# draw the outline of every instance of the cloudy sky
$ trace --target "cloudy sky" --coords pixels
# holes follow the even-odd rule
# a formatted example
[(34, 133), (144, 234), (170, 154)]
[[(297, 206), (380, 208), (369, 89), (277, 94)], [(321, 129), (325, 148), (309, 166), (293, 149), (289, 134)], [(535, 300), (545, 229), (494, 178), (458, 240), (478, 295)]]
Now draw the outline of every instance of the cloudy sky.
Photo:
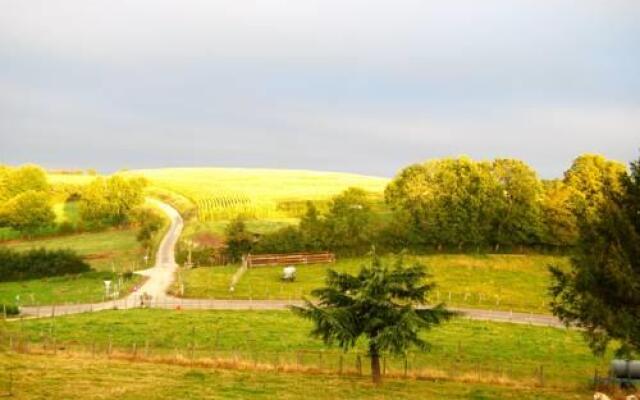
[(0, 0), (0, 163), (36, 162), (49, 167), (93, 167), (105, 172), (123, 168), (178, 166), (228, 166), (319, 169), (392, 176), (402, 166), (429, 158), (465, 154), (475, 158), (518, 157), (533, 165), (543, 177), (559, 176), (579, 152), (596, 152), (626, 162), (640, 155), (640, 0), (519, 1), (337, 0), (96, 1)]

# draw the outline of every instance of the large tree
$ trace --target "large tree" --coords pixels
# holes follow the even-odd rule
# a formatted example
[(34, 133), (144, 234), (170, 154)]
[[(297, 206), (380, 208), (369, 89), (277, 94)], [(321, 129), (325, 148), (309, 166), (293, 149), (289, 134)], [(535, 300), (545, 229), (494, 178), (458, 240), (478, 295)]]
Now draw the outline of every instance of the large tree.
[(476, 162), (466, 156), (454, 159), (432, 160), (405, 168), (394, 178), (385, 191), (386, 201), (400, 215), (413, 226), (405, 231), (412, 241), (417, 240), (419, 244), (457, 246), (461, 249), (465, 245), (498, 245), (531, 244), (538, 242), (541, 230), (541, 219), (540, 202), (542, 187), (535, 171), (521, 161), (509, 159), (499, 159), (492, 162)]
[(242, 216), (238, 216), (228, 224), (225, 230), (225, 236), (226, 252), (229, 257), (231, 262), (236, 262), (241, 260), (243, 256), (251, 252), (254, 242), (254, 235), (248, 231), (247, 231), (245, 222)]
[(331, 270), (327, 270), (326, 287), (315, 289), (311, 294), (319, 300), (315, 302), (307, 300), (304, 307), (291, 307), (295, 313), (312, 321), (315, 325), (312, 334), (321, 338), (328, 345), (336, 343), (345, 351), (355, 346), (359, 338), (364, 337), (368, 343), (368, 352), (371, 362), (372, 379), (376, 383), (381, 383), (380, 358), (384, 351), (401, 355), (412, 345), (424, 350), (430, 345), (418, 336), (421, 330), (430, 328), (456, 315), (439, 304), (432, 307), (427, 306), (427, 296), (434, 287), (434, 283), (426, 283), (427, 274), (423, 265), (404, 266), (400, 257), (393, 267), (386, 266), (373, 252), (370, 265), (362, 267), (357, 275), (342, 273)]
[(582, 198), (581, 211), (578, 215), (579, 237), (571, 268), (568, 272), (552, 266), (553, 280), (551, 292), (554, 297), (552, 304), (553, 312), (566, 323), (582, 327), (590, 345), (596, 353), (603, 353), (609, 340), (616, 339), (621, 345), (618, 352), (628, 355), (640, 353), (640, 160), (632, 163), (630, 175), (623, 171), (617, 176), (614, 171), (620, 170), (613, 164), (604, 169), (608, 176), (598, 173), (594, 174), (594, 163), (601, 164), (602, 160), (592, 159), (587, 164), (589, 174), (581, 167), (580, 174), (594, 179), (582, 179), (586, 192), (591, 191), (591, 197)]
[(83, 221), (91, 225), (120, 225), (128, 221), (131, 216), (133, 210), (144, 202), (144, 198), (143, 189), (146, 183), (144, 179), (140, 178), (128, 178), (118, 175), (107, 178), (99, 177), (87, 185), (82, 192), (79, 207), (79, 211)]
[(581, 217), (588, 220), (596, 218), (602, 205), (609, 200), (610, 195), (620, 193), (622, 189), (622, 184), (621, 177), (625, 174), (626, 170), (625, 166), (617, 161), (609, 160), (600, 155), (594, 154), (583, 154), (575, 159), (569, 169), (565, 172), (564, 183), (573, 190), (574, 195), (572, 202), (574, 212), (581, 215)]
[(556, 180), (543, 181), (544, 190), (541, 203), (543, 226), (542, 241), (548, 245), (565, 247), (574, 245), (577, 239), (578, 233), (577, 223), (572, 200), (576, 197), (575, 190), (567, 185), (561, 180)]
[(46, 173), (42, 168), (36, 165), (28, 164), (23, 166), (15, 168), (11, 167), (4, 167), (0, 168), (0, 201), (9, 199), (20, 194), (31, 190), (36, 192), (45, 191), (49, 189)]
[(487, 234), (497, 249), (502, 244), (510, 245), (519, 244), (533, 244), (537, 242), (542, 230), (540, 200), (543, 192), (541, 183), (535, 171), (522, 161), (511, 159), (497, 159), (491, 163), (490, 169), (493, 180), (490, 184), (495, 190), (487, 200), (490, 210), (486, 212), (486, 217), (491, 221), (489, 225), (491, 230)]
[(323, 222), (326, 239), (330, 248), (339, 253), (365, 253), (372, 240), (371, 224), (373, 217), (370, 202), (367, 197), (367, 193), (363, 190), (358, 188), (349, 188), (332, 199), (329, 211), (326, 216)]

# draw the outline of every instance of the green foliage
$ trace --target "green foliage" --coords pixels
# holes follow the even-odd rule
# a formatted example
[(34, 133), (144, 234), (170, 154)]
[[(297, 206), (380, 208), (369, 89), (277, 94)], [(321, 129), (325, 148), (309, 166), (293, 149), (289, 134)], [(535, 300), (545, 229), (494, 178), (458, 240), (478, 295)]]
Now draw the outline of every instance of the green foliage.
[(7, 281), (24, 280), (37, 278), (70, 274), (75, 274), (90, 271), (89, 265), (83, 261), (81, 257), (71, 250), (55, 250), (37, 249), (24, 252), (19, 252), (6, 248), (0, 248), (0, 281)]
[(304, 250), (304, 244), (305, 240), (301, 234), (300, 230), (295, 227), (290, 226), (282, 228), (275, 232), (262, 236), (253, 247), (252, 251), (258, 254), (273, 253), (289, 253), (298, 252)]
[(325, 242), (330, 249), (340, 254), (362, 254), (371, 245), (373, 238), (371, 227), (373, 216), (370, 203), (366, 192), (357, 188), (349, 188), (332, 200), (329, 212), (324, 220), (325, 227), (323, 230), (326, 234)]
[(542, 183), (534, 170), (519, 160), (507, 159), (498, 159), (491, 162), (476, 162), (468, 158), (432, 160), (405, 168), (394, 178), (385, 191), (385, 199), (394, 210), (395, 221), (385, 228), (385, 238), (387, 243), (412, 247), (470, 247), (493, 246), (496, 251), (502, 246), (534, 246), (541, 245), (563, 247), (574, 245), (577, 234), (575, 214), (594, 215), (594, 207), (602, 202), (605, 186), (620, 191), (619, 175), (625, 170), (621, 164), (606, 160), (602, 156), (584, 155), (578, 158), (566, 173), (563, 181), (553, 181)]
[(564, 247), (574, 245), (577, 239), (578, 234), (577, 221), (574, 212), (573, 200), (575, 195), (575, 190), (567, 185), (561, 180), (543, 181), (544, 189), (544, 193), (542, 201), (542, 207), (544, 234), (543, 232), (544, 242), (555, 246)]
[(579, 159), (567, 175), (568, 181), (581, 191), (581, 211), (578, 219), (580, 236), (570, 272), (566, 272), (554, 267), (550, 268), (555, 278), (550, 291), (555, 299), (552, 304), (553, 312), (565, 322), (582, 327), (594, 352), (601, 353), (611, 339), (615, 339), (621, 344), (620, 351), (627, 356), (640, 353), (640, 253), (640, 160), (631, 163), (631, 174), (618, 175), (620, 168), (615, 164), (603, 163), (601, 158), (591, 156), (585, 159)]
[(141, 208), (136, 210), (133, 216), (133, 220), (138, 224), (139, 228), (136, 237), (137, 241), (142, 244), (144, 248), (150, 248), (155, 235), (160, 231), (164, 223), (163, 217), (156, 211), (150, 208)]
[(0, 302), (0, 314), (3, 316), (13, 316), (18, 315), (20, 314), (19, 307), (13, 304), (1, 304)]
[(16, 168), (2, 166), (0, 169), (0, 201), (9, 199), (21, 193), (28, 191), (46, 191), (50, 188), (47, 179), (46, 172), (39, 166), (29, 164)]
[(46, 192), (39, 192), (32, 190), (28, 190), (13, 197), (5, 203), (0, 211), (0, 219), (7, 225), (17, 230), (28, 233), (33, 232), (38, 229), (48, 227), (53, 225), (55, 220), (55, 214), (50, 203), (49, 197)]
[(574, 194), (572, 201), (573, 209), (576, 214), (580, 214), (582, 219), (591, 220), (597, 217), (603, 204), (609, 201), (608, 196), (621, 193), (622, 189), (622, 182), (621, 178), (626, 174), (626, 169), (624, 165), (618, 162), (605, 159), (602, 155), (584, 154), (575, 159), (570, 168), (565, 172), (564, 183), (573, 190)]
[(363, 266), (357, 275), (327, 270), (326, 287), (315, 289), (312, 293), (319, 301), (315, 303), (306, 299), (304, 307), (291, 307), (295, 313), (314, 322), (313, 335), (321, 338), (327, 344), (337, 343), (344, 351), (355, 346), (359, 338), (364, 337), (368, 342), (368, 350), (371, 361), (372, 378), (376, 383), (381, 381), (379, 358), (383, 351), (401, 355), (412, 345), (425, 350), (429, 344), (418, 335), (421, 330), (430, 328), (452, 317), (454, 313), (446, 310), (442, 304), (432, 307), (416, 308), (426, 305), (429, 292), (434, 289), (434, 284), (424, 282), (427, 275), (422, 265), (404, 266), (400, 257), (392, 269), (387, 266), (373, 252), (370, 266)]
[(541, 219), (541, 211), (539, 200), (543, 192), (543, 187), (535, 171), (522, 161), (510, 159), (497, 159), (488, 166), (490, 171), (491, 179), (488, 185), (493, 185), (493, 191), (486, 200), (491, 208), (486, 212), (485, 217), (478, 222), (485, 223), (484, 218), (488, 219), (491, 221), (490, 230), (486, 235), (491, 243), (495, 245), (533, 244), (538, 242), (542, 232)]
[(121, 225), (127, 222), (132, 215), (132, 211), (144, 201), (143, 189), (146, 183), (145, 179), (139, 178), (126, 178), (119, 175), (115, 175), (108, 178), (98, 177), (86, 186), (82, 192), (79, 202), (79, 212), (82, 219), (87, 225), (95, 227), (114, 225)]
[(376, 240), (373, 225), (374, 218), (369, 193), (357, 188), (349, 188), (331, 200), (328, 212), (325, 216), (321, 216), (313, 202), (307, 202), (307, 211), (301, 219), (298, 227), (285, 227), (275, 232), (263, 235), (253, 248), (255, 253), (283, 253), (305, 251), (331, 250), (341, 255), (357, 255), (366, 253), (372, 242)]
[(227, 227), (225, 232), (226, 242), (226, 251), (231, 262), (237, 262), (241, 260), (243, 256), (247, 254), (251, 251), (254, 241), (254, 235), (247, 231), (243, 217), (236, 217)]
[(0, 166), (0, 226), (7, 226), (30, 235), (39, 230), (46, 230), (52, 227), (55, 219), (55, 215), (50, 204), (49, 187), (45, 171), (40, 167), (33, 165), (26, 165), (17, 168)]

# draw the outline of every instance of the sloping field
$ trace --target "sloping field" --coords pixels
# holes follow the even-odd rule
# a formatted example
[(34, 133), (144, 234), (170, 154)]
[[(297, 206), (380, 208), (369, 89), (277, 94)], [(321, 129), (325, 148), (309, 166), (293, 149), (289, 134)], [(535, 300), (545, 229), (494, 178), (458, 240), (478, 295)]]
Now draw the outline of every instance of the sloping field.
[(150, 180), (151, 184), (160, 188), (176, 192), (190, 199), (197, 207), (198, 220), (228, 219), (240, 214), (250, 217), (293, 217), (301, 215), (305, 209), (305, 201), (310, 200), (321, 202), (350, 187), (358, 187), (381, 196), (385, 187), (388, 182), (387, 178), (374, 177), (344, 173), (297, 170), (218, 168), (168, 168), (129, 171), (129, 174), (143, 176)]

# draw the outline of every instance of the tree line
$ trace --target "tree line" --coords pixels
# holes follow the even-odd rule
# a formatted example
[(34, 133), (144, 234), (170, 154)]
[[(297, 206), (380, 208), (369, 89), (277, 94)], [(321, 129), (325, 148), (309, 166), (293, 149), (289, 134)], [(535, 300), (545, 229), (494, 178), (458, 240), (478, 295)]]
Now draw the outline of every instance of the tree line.
[(258, 238), (247, 230), (241, 218), (233, 221), (226, 230), (227, 251), (234, 261), (244, 253), (284, 253), (302, 251), (329, 250), (341, 255), (363, 255), (372, 243), (382, 250), (391, 251), (410, 249), (417, 251), (441, 250), (460, 251), (509, 251), (522, 248), (547, 249), (565, 249), (575, 245), (579, 235), (578, 216), (594, 214), (606, 195), (606, 190), (620, 190), (626, 170), (624, 165), (598, 155), (587, 154), (577, 157), (561, 179), (542, 180), (532, 168), (522, 161), (513, 159), (498, 159), (491, 161), (475, 161), (467, 157), (430, 160), (404, 168), (394, 177), (385, 190), (384, 200), (389, 212), (376, 212), (371, 194), (352, 187), (332, 199), (327, 213), (322, 216), (312, 202), (307, 203), (307, 211), (297, 226), (287, 227)]
[[(144, 178), (131, 178), (116, 174), (109, 177), (96, 176), (90, 183), (83, 185), (62, 184), (52, 185), (48, 182), (46, 171), (37, 165), (26, 165), (18, 167), (0, 166), (0, 227), (10, 227), (27, 237), (43, 234), (67, 233), (102, 230), (110, 227), (139, 226), (138, 241), (149, 247), (153, 235), (161, 228), (163, 220), (158, 213), (143, 207), (144, 199), (144, 190), (147, 184)], [(57, 222), (53, 206), (57, 202), (77, 204), (78, 220), (72, 223), (68, 221)]]

